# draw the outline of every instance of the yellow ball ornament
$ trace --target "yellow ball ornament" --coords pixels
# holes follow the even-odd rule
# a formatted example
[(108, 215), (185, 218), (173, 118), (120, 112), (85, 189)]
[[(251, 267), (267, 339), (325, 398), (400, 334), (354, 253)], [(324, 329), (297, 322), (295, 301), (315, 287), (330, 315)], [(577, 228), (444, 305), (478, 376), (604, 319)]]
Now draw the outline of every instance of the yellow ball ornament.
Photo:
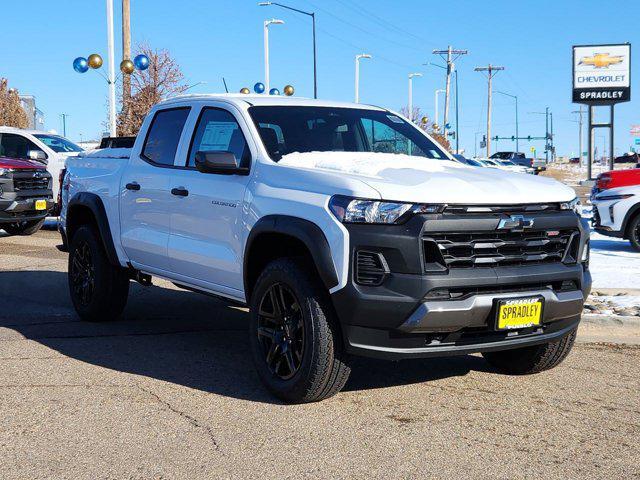
[(98, 54), (91, 54), (88, 58), (88, 63), (89, 67), (93, 69), (97, 69), (101, 67), (103, 65), (103, 61), (102, 57)]
[(283, 90), (284, 94), (287, 96), (291, 96), (293, 95), (295, 91), (293, 86), (291, 85), (286, 85)]
[(242, 87), (244, 88), (241, 88), (240, 93), (243, 94), (248, 94), (250, 93), (250, 89), (246, 87)]
[(134, 64), (131, 60), (127, 59), (124, 59), (120, 64), (120, 69), (123, 74), (130, 74), (134, 72), (135, 68)]

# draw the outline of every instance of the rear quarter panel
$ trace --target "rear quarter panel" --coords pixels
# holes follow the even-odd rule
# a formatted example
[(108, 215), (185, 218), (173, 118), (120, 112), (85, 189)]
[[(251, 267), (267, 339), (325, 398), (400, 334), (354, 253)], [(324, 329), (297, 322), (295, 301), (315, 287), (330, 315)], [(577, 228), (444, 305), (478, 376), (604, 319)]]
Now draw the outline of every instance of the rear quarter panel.
[(88, 192), (96, 194), (101, 198), (106, 212), (113, 241), (121, 264), (126, 265), (126, 256), (120, 244), (120, 229), (119, 206), (120, 184), (122, 174), (128, 163), (129, 158), (110, 158), (94, 156), (90, 157), (76, 157), (67, 164), (67, 172), (64, 185), (69, 188), (63, 188), (61, 220), (64, 229), (66, 223), (68, 202), (79, 192)]

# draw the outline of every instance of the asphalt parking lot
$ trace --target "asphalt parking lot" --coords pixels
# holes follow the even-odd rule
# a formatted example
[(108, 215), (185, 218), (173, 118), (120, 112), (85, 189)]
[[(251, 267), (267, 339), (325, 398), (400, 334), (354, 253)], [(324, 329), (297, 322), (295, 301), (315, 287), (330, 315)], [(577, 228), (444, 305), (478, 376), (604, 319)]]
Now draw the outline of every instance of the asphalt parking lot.
[(347, 389), (331, 399), (317, 404), (290, 406), (277, 403), (261, 386), (249, 358), (246, 338), (247, 312), (208, 297), (178, 289), (163, 281), (149, 288), (133, 284), (124, 320), (108, 324), (82, 324), (72, 312), (66, 284), (66, 255), (56, 249), (60, 236), (50, 229), (29, 237), (0, 237), (0, 479), (72, 478), (77, 479), (116, 478), (425, 478), (429, 477), (484, 478), (640, 478), (640, 347), (603, 343), (583, 343), (592, 337), (585, 335), (564, 364), (552, 371), (529, 377), (509, 377), (492, 371), (479, 355), (394, 363), (357, 359)]

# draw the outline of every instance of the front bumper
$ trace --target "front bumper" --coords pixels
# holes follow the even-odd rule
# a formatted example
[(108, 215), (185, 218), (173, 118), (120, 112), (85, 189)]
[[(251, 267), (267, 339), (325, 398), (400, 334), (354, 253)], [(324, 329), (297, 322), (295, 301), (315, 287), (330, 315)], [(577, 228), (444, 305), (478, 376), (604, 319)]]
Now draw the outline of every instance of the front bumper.
[[(10, 223), (33, 220), (38, 220), (46, 217), (49, 211), (54, 207), (54, 203), (49, 194), (49, 198), (43, 197), (39, 198), (35, 198), (11, 200), (0, 200), (0, 223)], [(46, 209), (42, 210), (35, 210), (35, 204), (36, 200), (46, 200)]]
[[(331, 296), (342, 327), (346, 349), (352, 354), (397, 359), (413, 357), (440, 356), (513, 348), (551, 341), (571, 331), (579, 323), (584, 301), (591, 288), (591, 276), (586, 265), (579, 262), (568, 263), (556, 262), (474, 268), (447, 268), (438, 272), (425, 270), (425, 258), (420, 242), (434, 230), (479, 231), (495, 232), (500, 217), (466, 216), (413, 219), (401, 226), (349, 225), (351, 260), (348, 285)], [(494, 328), (497, 299), (539, 296), (544, 298), (542, 324), (538, 327), (513, 331), (499, 331)], [(383, 282), (374, 286), (361, 285), (356, 281), (357, 251), (379, 252), (386, 261), (387, 273)], [(588, 240), (588, 225), (573, 213), (546, 214), (534, 220), (543, 229), (575, 228), (579, 235), (578, 259)]]

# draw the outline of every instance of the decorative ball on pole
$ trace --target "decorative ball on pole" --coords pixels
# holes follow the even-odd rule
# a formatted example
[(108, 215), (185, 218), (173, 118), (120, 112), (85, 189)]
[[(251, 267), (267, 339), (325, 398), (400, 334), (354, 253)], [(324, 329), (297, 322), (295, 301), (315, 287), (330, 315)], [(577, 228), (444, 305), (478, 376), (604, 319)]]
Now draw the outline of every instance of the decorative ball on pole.
[(244, 87), (240, 89), (240, 93), (243, 94), (250, 94), (250, 89), (246, 87)]
[(265, 89), (265, 85), (263, 83), (259, 82), (257, 82), (254, 86), (254, 92), (260, 94), (264, 93)]
[(135, 68), (134, 64), (131, 60), (127, 59), (124, 59), (120, 64), (120, 69), (123, 74), (131, 74), (134, 72)]
[(284, 94), (287, 96), (291, 96), (293, 95), (295, 91), (293, 86), (291, 85), (286, 85), (283, 90)]
[(143, 71), (149, 68), (150, 62), (149, 58), (145, 55), (143, 54), (139, 54), (134, 58), (133, 63), (136, 69)]
[(280, 93), (279, 89), (275, 88), (271, 88), (269, 91), (269, 94), (272, 95), (280, 95)]
[(87, 59), (83, 57), (78, 57), (74, 59), (73, 64), (73, 69), (78, 73), (83, 73), (87, 72), (89, 68)]
[(102, 57), (98, 54), (93, 53), (95, 54), (91, 54), (88, 58), (88, 64), (90, 68), (94, 69), (98, 69), (103, 65), (103, 61)]

